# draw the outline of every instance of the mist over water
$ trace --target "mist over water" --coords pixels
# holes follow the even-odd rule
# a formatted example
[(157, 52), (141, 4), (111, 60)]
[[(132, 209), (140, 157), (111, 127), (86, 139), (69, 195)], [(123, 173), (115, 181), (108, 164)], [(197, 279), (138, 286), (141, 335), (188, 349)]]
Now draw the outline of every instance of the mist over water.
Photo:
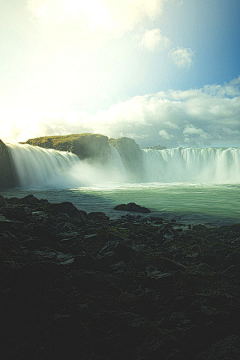
[(21, 188), (6, 191), (7, 196), (18, 196), (32, 193), (41, 198), (46, 198), (52, 202), (71, 201), (80, 209), (88, 211), (103, 211), (112, 217), (119, 216), (112, 208), (117, 204), (121, 203), (134, 202), (149, 208), (153, 211), (165, 216), (178, 216), (186, 221), (199, 218), (199, 222), (206, 222), (205, 216), (216, 217), (221, 220), (240, 222), (240, 148), (225, 148), (185, 149), (181, 148), (160, 150), (142, 150), (144, 178), (139, 178), (138, 182), (131, 182), (130, 177), (116, 148), (111, 147), (111, 159), (107, 166), (96, 163), (81, 160), (74, 154), (20, 144), (7, 144), (15, 165)]

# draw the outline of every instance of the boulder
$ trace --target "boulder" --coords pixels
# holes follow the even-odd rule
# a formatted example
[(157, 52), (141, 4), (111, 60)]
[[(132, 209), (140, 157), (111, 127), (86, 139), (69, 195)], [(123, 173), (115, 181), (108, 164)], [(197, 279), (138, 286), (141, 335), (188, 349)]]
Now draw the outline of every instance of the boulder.
[(49, 205), (47, 209), (48, 209), (49, 213), (50, 213), (55, 216), (60, 214), (62, 213), (67, 214), (70, 218), (85, 221), (84, 214), (83, 216), (82, 212), (77, 209), (72, 203), (68, 202), (63, 202), (61, 203), (54, 203)]
[(148, 213), (152, 212), (148, 209), (149, 208), (143, 207), (134, 203), (130, 203), (126, 204), (121, 204), (114, 207), (115, 210), (131, 211), (135, 212)]

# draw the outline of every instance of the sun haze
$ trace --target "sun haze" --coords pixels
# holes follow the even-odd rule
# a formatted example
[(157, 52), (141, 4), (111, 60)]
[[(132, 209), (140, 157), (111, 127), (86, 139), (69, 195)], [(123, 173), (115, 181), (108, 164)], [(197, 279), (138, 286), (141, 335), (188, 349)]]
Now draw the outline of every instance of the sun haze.
[(128, 136), (134, 139), (142, 146), (149, 146), (161, 143), (168, 147), (187, 146), (239, 146), (240, 83), (239, 44), (240, 30), (239, 26), (240, 6), (238, 2), (223, 0), (202, 1), (192, 0), (91, 0), (87, 1), (67, 0), (2, 0), (0, 4), (0, 19), (1, 35), (0, 104), (1, 138), (6, 141), (24, 141), (30, 137), (87, 132), (102, 133), (110, 137)]

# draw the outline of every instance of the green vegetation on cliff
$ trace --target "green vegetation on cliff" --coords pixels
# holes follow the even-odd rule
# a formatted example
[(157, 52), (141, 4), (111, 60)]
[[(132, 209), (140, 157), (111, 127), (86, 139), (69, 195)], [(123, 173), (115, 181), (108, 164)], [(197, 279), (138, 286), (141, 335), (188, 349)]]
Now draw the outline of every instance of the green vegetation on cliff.
[(34, 146), (38, 146), (46, 148), (52, 148), (61, 151), (68, 151), (73, 153), (77, 155), (81, 160), (88, 159), (94, 161), (99, 161), (103, 163), (107, 162), (110, 157), (110, 148), (107, 136), (102, 135), (98, 134), (85, 133), (81, 134), (76, 134), (61, 136), (51, 136), (29, 139), (26, 143)]

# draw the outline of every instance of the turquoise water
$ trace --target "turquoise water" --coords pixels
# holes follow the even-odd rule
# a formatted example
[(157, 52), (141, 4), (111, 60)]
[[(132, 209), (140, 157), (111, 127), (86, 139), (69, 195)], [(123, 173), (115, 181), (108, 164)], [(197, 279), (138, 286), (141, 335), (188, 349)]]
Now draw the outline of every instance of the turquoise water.
[(167, 219), (176, 219), (177, 221), (195, 223), (207, 223), (215, 225), (222, 225), (240, 222), (240, 184), (211, 184), (189, 183), (158, 183), (122, 184), (112, 184), (110, 183), (99, 186), (84, 187), (69, 189), (58, 189), (34, 188), (26, 190), (22, 189), (14, 189), (1, 192), (3, 196), (11, 197), (13, 196), (22, 197), (33, 193), (36, 197), (47, 199), (52, 202), (70, 201), (78, 208), (88, 212), (95, 211), (102, 211), (112, 218), (118, 217), (126, 213), (114, 210), (115, 205), (122, 203), (134, 202), (142, 206), (148, 207), (152, 212), (149, 216), (161, 216)]

